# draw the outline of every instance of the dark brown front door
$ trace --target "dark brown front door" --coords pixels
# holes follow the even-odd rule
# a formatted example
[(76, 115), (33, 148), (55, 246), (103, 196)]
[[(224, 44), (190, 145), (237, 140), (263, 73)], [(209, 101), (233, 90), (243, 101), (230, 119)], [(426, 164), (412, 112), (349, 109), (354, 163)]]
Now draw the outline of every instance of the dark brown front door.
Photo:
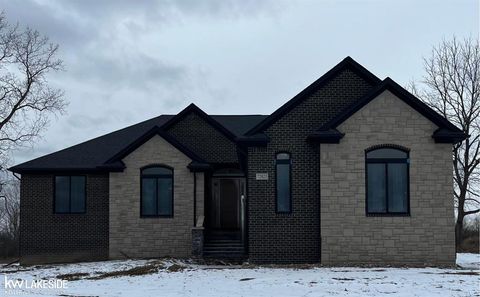
[(213, 178), (213, 201), (211, 210), (213, 227), (217, 229), (234, 230), (238, 230), (242, 229), (241, 224), (242, 209), (241, 196), (244, 195), (244, 187), (245, 185), (244, 178), (225, 178)]
[(238, 187), (238, 183), (233, 179), (224, 179), (219, 182), (220, 200), (220, 224), (223, 229), (239, 229), (239, 213), (238, 215), (239, 210)]

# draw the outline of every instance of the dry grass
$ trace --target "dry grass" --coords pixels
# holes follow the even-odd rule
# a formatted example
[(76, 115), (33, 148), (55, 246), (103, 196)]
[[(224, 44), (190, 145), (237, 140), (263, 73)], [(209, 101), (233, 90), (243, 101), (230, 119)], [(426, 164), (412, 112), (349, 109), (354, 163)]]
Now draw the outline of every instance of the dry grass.
[(167, 271), (170, 272), (176, 272), (183, 271), (185, 268), (185, 266), (182, 266), (177, 264), (173, 264), (167, 268)]
[(131, 276), (139, 276), (154, 273), (163, 268), (165, 267), (163, 265), (155, 264), (147, 264), (145, 265), (136, 267), (124, 270), (107, 272), (93, 277), (87, 278), (90, 279), (96, 280), (114, 277)]
[(78, 280), (90, 275), (89, 273), (68, 273), (70, 274), (65, 274), (57, 275), (56, 278), (59, 279), (65, 280), (72, 281)]
[(475, 271), (459, 271), (457, 272), (441, 272), (437, 273), (433, 272), (421, 272), (424, 274), (435, 274), (452, 275), (480, 275), (480, 273)]

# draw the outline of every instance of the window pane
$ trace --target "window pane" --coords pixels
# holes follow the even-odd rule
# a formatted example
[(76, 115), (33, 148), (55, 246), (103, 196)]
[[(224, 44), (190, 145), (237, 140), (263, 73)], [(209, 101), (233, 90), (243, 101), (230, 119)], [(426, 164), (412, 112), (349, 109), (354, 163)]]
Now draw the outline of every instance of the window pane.
[(142, 215), (156, 215), (156, 183), (156, 179), (152, 178), (142, 178)]
[(290, 155), (287, 153), (279, 153), (278, 155), (277, 153), (276, 159), (279, 160), (286, 160), (290, 159)]
[(172, 174), (172, 170), (168, 168), (164, 167), (149, 167), (151, 168), (147, 168), (142, 171), (142, 174), (153, 175), (170, 175)]
[(388, 198), (389, 212), (407, 212), (407, 199), (408, 194), (407, 179), (407, 164), (399, 163), (389, 163), (388, 166)]
[(290, 205), (290, 164), (277, 164), (276, 176), (277, 198), (277, 212), (291, 212)]
[(386, 212), (386, 191), (385, 168), (385, 164), (367, 164), (368, 174), (367, 178), (368, 196), (368, 203), (367, 207), (369, 213), (381, 213)]
[(67, 176), (57, 176), (55, 179), (55, 212), (62, 213), (68, 212), (70, 211), (69, 192), (70, 187), (69, 182), (70, 184), (70, 178)]
[(382, 158), (387, 159), (391, 158), (398, 159), (406, 159), (407, 157), (407, 153), (403, 151), (397, 149), (389, 148), (383, 148), (379, 149), (373, 150), (367, 153), (367, 158)]
[(160, 178), (157, 180), (158, 184), (158, 214), (161, 215), (172, 215), (172, 209), (173, 211), (172, 204), (172, 179), (170, 178)]
[(71, 179), (71, 212), (74, 212), (81, 213), (85, 211), (85, 176), (72, 176)]

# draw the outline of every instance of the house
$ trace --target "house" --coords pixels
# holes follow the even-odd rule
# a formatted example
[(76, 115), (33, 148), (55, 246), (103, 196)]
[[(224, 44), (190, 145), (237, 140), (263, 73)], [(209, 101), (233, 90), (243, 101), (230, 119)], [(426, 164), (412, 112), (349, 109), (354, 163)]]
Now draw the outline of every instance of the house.
[(12, 172), (21, 175), (21, 262), (26, 263), (111, 259), (127, 257), (244, 257), (255, 263), (321, 263), (327, 265), (363, 264), (382, 265), (454, 265), (455, 261), (452, 155), (452, 145), (466, 139), (464, 133), (388, 77), (382, 81), (348, 56), (332, 69), (270, 115), (209, 115), (192, 104), (176, 115), (163, 115), (10, 168)]

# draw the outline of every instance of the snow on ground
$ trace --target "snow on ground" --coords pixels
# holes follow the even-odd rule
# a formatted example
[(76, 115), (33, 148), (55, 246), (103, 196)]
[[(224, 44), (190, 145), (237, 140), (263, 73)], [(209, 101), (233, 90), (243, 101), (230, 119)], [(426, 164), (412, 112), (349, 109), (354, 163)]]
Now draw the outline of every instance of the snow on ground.
[[(77, 276), (81, 279), (68, 281), (67, 289), (40, 289), (32, 288), (1, 292), (0, 296), (14, 293), (18, 296), (122, 296), (130, 297), (145, 296), (314, 296), (480, 296), (480, 254), (457, 254), (459, 269), (419, 268), (382, 268), (338, 267), (333, 268), (317, 267), (307, 269), (289, 268), (206, 266), (191, 264), (174, 260), (142, 260), (112, 261), (58, 265), (47, 265), (30, 267), (14, 266), (0, 269), (0, 291), (4, 290), (4, 280), (24, 279), (29, 281), (55, 278), (59, 275), (85, 273)], [(157, 267), (159, 271), (137, 276), (106, 277), (102, 279), (87, 279), (102, 276), (102, 273), (127, 270), (136, 267)], [(179, 265), (185, 269), (174, 272), (172, 268)]]
[(480, 254), (466, 253), (460, 253), (462, 254), (457, 254), (457, 265), (464, 269), (473, 269), (480, 270)]

